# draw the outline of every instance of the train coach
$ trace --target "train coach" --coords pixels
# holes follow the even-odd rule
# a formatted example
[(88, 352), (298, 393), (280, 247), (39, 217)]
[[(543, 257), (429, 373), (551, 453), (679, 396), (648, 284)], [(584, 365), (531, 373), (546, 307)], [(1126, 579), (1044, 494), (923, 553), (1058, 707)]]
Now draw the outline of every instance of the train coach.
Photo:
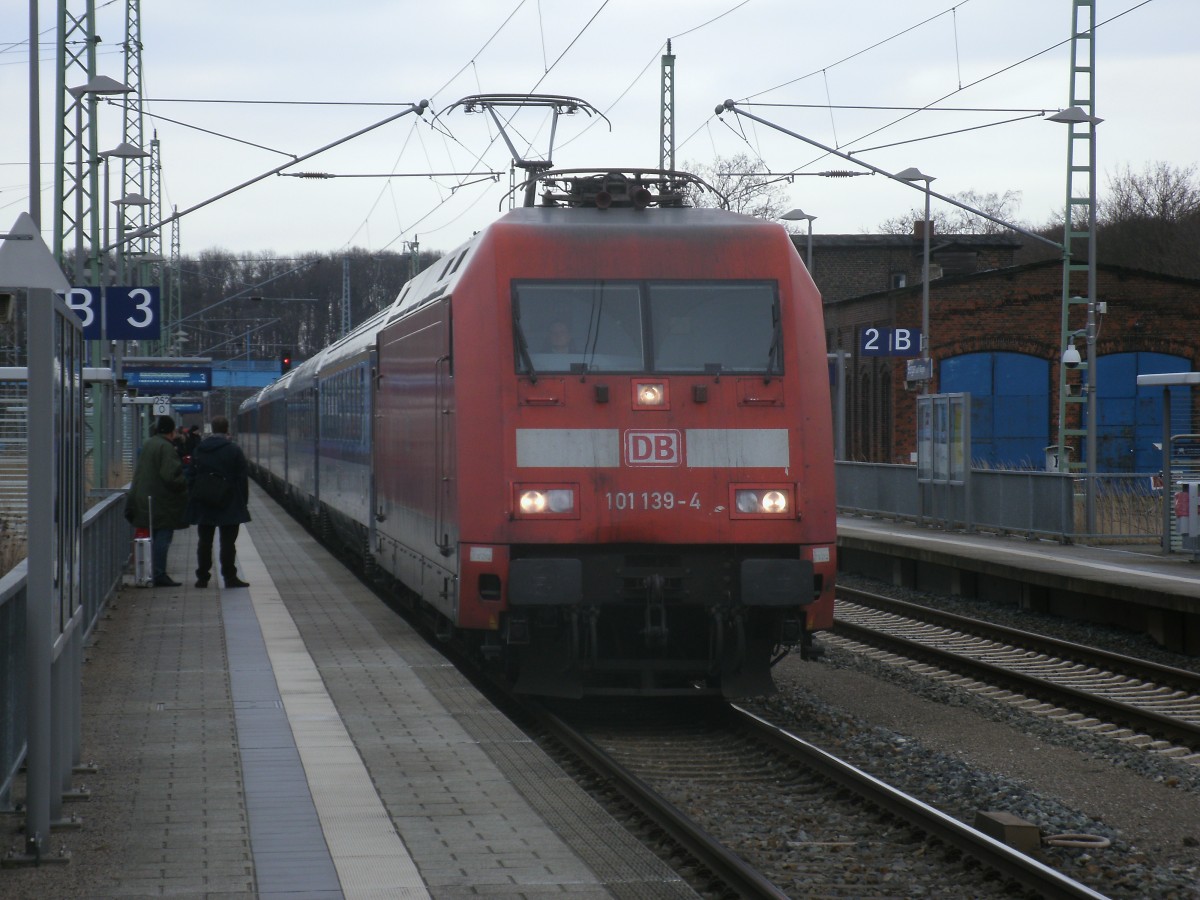
[(789, 650), (811, 651), (813, 633), (832, 624), (836, 523), (829, 385), (820, 296), (783, 227), (725, 210), (689, 207), (680, 172), (543, 172), (539, 204), (513, 210), (407, 283), (393, 304), (241, 406), (237, 429), (257, 476), (391, 579), (435, 617), (441, 629), (503, 665), (523, 692), (574, 697), (602, 694), (714, 694), (737, 698), (771, 691), (770, 665)]

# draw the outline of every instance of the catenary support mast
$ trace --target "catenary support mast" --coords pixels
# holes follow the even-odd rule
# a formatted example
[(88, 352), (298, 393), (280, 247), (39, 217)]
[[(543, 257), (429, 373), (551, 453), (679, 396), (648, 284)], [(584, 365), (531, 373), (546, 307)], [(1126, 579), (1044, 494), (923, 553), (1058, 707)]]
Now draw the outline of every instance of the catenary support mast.
[(675, 170), (675, 127), (674, 104), (674, 65), (675, 57), (671, 51), (671, 41), (667, 40), (667, 53), (661, 57), (661, 71), (660, 144), (659, 169)]

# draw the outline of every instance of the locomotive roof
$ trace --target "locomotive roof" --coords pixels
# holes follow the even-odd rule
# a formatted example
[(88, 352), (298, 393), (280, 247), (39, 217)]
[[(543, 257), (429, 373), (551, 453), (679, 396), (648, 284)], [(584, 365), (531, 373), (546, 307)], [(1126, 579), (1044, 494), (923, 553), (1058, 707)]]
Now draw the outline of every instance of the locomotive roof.
[(633, 229), (650, 234), (687, 230), (691, 232), (708, 229), (755, 228), (781, 228), (781, 226), (756, 217), (717, 208), (697, 207), (674, 207), (639, 210), (630, 208), (615, 208), (607, 209), (537, 206), (514, 209), (496, 221), (490, 228), (501, 229), (514, 226), (551, 229), (556, 232), (583, 230)]
[(405, 285), (390, 308), (390, 313), (381, 324), (385, 324), (412, 309), (450, 293), (466, 268), (463, 264), (474, 249), (491, 235), (513, 229), (544, 230), (549, 237), (586, 233), (588, 237), (602, 237), (605, 231), (620, 231), (624, 236), (633, 231), (644, 237), (665, 236), (675, 233), (696, 234), (703, 231), (718, 231), (727, 235), (731, 229), (778, 229), (783, 234), (781, 226), (751, 216), (713, 208), (676, 207), (639, 210), (628, 208), (597, 209), (593, 207), (575, 208), (548, 206), (519, 207), (508, 212), (464, 244), (444, 256)]
[(729, 236), (731, 231), (776, 229), (783, 234), (781, 226), (755, 217), (714, 208), (674, 207), (642, 209), (548, 206), (514, 208), (463, 244), (443, 256), (404, 285), (392, 304), (358, 325), (354, 330), (292, 370), (294, 381), (285, 376), (262, 390), (256, 397), (267, 397), (276, 390), (309, 383), (317, 375), (365, 352), (373, 345), (378, 331), (392, 321), (412, 310), (451, 292), (468, 268), (465, 264), (473, 252), (493, 234), (514, 230), (536, 233), (544, 230), (547, 237), (571, 236), (602, 239), (610, 232), (624, 236), (634, 232), (643, 237), (719, 232)]

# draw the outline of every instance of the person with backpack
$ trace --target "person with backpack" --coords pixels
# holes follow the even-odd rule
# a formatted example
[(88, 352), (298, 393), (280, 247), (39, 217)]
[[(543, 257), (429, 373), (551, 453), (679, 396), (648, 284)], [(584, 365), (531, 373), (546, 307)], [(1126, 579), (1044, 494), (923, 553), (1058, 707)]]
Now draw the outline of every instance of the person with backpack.
[(215, 416), (211, 424), (211, 433), (197, 444), (192, 453), (192, 457), (187, 514), (189, 521), (197, 526), (197, 551), (196, 588), (203, 588), (208, 585), (213, 562), (214, 535), (219, 531), (220, 539), (219, 565), (226, 588), (249, 587), (248, 583), (238, 577), (236, 561), (236, 542), (241, 524), (252, 520), (248, 511), (248, 466), (243, 450), (229, 438), (229, 422), (225, 416)]

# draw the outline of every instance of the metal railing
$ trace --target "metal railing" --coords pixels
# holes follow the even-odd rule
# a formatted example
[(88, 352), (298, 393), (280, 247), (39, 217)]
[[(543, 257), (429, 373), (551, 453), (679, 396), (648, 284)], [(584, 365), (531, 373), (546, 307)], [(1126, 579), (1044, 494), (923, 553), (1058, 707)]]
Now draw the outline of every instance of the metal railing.
[[(1017, 534), (1029, 537), (1095, 544), (1129, 543), (1152, 544), (1161, 542), (1163, 527), (1163, 502), (1161, 481), (1156, 474), (1112, 474), (1080, 475), (1030, 470), (972, 469), (964, 485), (919, 485), (916, 466), (838, 461), (836, 465), (838, 509), (844, 513), (905, 519), (947, 528)], [(1094, 479), (1096, 526), (1095, 534), (1086, 533), (1084, 507), (1088, 479)]]
[[(113, 444), (109, 435), (120, 419), (121, 404), (112, 373), (85, 369), (86, 350), (80, 318), (66, 304), (53, 277), (39, 278), (46, 283), (25, 288), (27, 366), (0, 368), (9, 469), (4, 473), (10, 487), (25, 486), (24, 536), (14, 526), (8, 529), (3, 568), (9, 572), (0, 582), (2, 636), (0, 734), (0, 802), (11, 806), (14, 778), (20, 764), (25, 762), (24, 853), (6, 855), (5, 865), (37, 865), (45, 858), (52, 825), (63, 820), (62, 806), (81, 756), (83, 642), (119, 581), (132, 534), (124, 516), (124, 491), (110, 492), (117, 468), (89, 453), (88, 443), (106, 455)], [(26, 259), (17, 275), (48, 271)], [(19, 516), (19, 502), (10, 497), (9, 521)], [(99, 431), (89, 421), (89, 411), (103, 418)], [(19, 432), (22, 396), (24, 400), (24, 435)]]
[[(27, 695), (28, 687), (25, 620), (27, 608), (27, 563), (23, 561), (0, 579), (0, 809), (12, 809), (12, 784), (25, 756), (27, 736)], [(86, 512), (83, 519), (81, 561), (81, 611), (85, 636), (91, 633), (105, 605), (118, 587), (129, 560), (132, 543), (132, 527), (124, 520), (125, 490), (110, 494)], [(51, 729), (68, 748), (77, 737), (77, 723), (59, 720)], [(54, 754), (65, 758), (66, 770), (56, 774), (69, 780), (72, 752)], [(68, 703), (67, 708), (55, 708), (55, 715), (64, 716), (73, 714)]]

